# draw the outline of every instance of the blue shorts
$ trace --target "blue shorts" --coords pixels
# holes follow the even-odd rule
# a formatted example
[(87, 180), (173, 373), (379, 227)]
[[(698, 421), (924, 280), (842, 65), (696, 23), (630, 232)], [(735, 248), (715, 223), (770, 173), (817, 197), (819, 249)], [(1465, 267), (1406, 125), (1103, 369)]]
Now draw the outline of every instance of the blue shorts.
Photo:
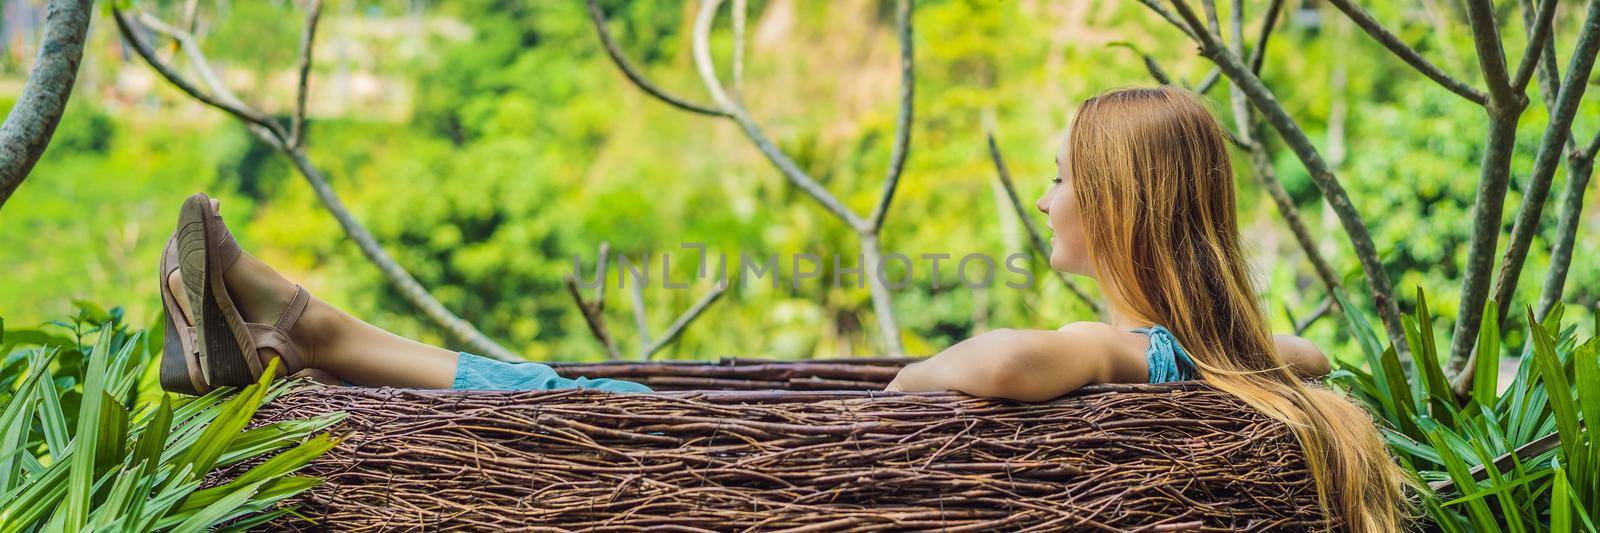
[(610, 379), (589, 379), (582, 377), (572, 379), (561, 377), (548, 365), (532, 362), (511, 363), (490, 359), (461, 351), (458, 357), (456, 374), (452, 388), (458, 390), (542, 390), (576, 388), (592, 389), (623, 393), (638, 393), (651, 392), (650, 388), (636, 382)]

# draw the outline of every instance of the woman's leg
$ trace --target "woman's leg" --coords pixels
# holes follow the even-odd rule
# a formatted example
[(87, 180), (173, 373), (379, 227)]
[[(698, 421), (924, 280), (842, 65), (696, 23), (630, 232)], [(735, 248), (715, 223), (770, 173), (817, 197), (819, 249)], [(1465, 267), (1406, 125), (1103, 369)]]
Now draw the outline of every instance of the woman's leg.
[[(454, 383), (458, 356), (457, 352), (425, 344), (399, 336), (367, 323), (313, 296), (305, 312), (290, 332), (291, 339), (306, 355), (306, 368), (323, 371), (358, 385), (421, 388), (450, 388)], [(272, 324), (289, 304), (296, 292), (295, 285), (272, 268), (246, 252), (223, 274), (230, 294), (246, 321)], [(184, 294), (181, 276), (176, 270), (167, 280), (176, 294)], [(193, 324), (187, 298), (177, 298), (186, 323)]]

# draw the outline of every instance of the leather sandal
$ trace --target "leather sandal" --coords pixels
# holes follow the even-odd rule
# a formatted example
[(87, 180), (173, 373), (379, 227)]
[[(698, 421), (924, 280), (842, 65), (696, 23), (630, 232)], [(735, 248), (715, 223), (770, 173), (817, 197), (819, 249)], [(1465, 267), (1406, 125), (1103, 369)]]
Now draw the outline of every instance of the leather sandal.
[(223, 273), (238, 260), (242, 252), (206, 194), (200, 193), (188, 198), (181, 209), (176, 239), (185, 291), (194, 313), (199, 365), (208, 387), (249, 385), (256, 382), (273, 356), (281, 358), (277, 379), (305, 369), (306, 356), (288, 335), (309, 304), (310, 294), (298, 284), (295, 296), (273, 324), (247, 322), (239, 311), (226, 287)]
[(164, 390), (183, 394), (200, 395), (209, 391), (200, 363), (200, 353), (196, 337), (196, 328), (185, 320), (168, 280), (171, 273), (179, 268), (176, 233), (168, 241), (164, 249), (160, 266), (160, 292), (165, 313), (165, 332), (163, 344), (163, 353), (160, 364), (160, 384)]

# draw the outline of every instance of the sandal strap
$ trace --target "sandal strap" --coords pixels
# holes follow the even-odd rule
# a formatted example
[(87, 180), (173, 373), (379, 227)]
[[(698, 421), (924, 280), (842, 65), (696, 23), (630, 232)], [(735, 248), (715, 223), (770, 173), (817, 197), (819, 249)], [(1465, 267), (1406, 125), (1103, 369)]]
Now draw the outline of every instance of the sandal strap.
[(290, 332), (308, 307), (310, 297), (309, 292), (302, 286), (297, 286), (297, 293), (274, 324), (248, 323), (247, 327), (256, 347), (260, 368), (257, 373), (263, 371), (269, 361), (264, 352), (269, 351), (277, 354), (282, 360), (279, 376), (293, 374), (306, 368), (307, 359), (300, 347), (293, 342)]
[(290, 331), (298, 320), (304, 313), (308, 306), (310, 297), (309, 292), (302, 286), (296, 285), (297, 293), (275, 323), (275, 327), (285, 332)]
[(223, 222), (221, 215), (213, 212), (211, 216), (215, 219), (215, 226), (223, 229), (217, 243), (212, 249), (224, 271), (234, 264), (242, 254), (242, 250), (238, 245), (231, 232)]

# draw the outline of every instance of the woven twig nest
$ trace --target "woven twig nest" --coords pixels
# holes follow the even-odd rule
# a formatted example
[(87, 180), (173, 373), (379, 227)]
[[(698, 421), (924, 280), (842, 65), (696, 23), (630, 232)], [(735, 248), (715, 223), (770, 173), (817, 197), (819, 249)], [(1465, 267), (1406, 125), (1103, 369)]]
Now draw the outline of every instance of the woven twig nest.
[(327, 481), (295, 501), (315, 525), (293, 518), (278, 527), (338, 530), (559, 528), (636, 530), (1107, 530), (1303, 530), (1326, 528), (1300, 449), (1286, 427), (1201, 384), (1096, 386), (1048, 403), (1028, 404), (947, 394), (889, 394), (873, 391), (893, 376), (901, 361), (886, 360), (780, 363), (729, 360), (713, 364), (612, 364), (557, 367), (566, 376), (633, 378), (664, 392), (634, 396), (582, 391), (477, 392), (307, 387), (293, 390), (260, 411), (261, 420), (282, 420), (344, 410), (349, 416), (333, 429), (343, 442), (307, 470)]

